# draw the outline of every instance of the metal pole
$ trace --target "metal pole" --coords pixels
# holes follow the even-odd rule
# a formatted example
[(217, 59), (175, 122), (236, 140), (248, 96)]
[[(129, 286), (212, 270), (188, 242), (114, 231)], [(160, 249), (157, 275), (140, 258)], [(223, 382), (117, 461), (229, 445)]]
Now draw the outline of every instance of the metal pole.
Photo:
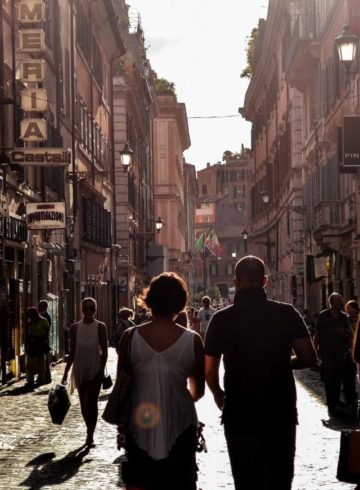
[(206, 294), (206, 263), (205, 238), (205, 230), (203, 233), (203, 284), (204, 294)]

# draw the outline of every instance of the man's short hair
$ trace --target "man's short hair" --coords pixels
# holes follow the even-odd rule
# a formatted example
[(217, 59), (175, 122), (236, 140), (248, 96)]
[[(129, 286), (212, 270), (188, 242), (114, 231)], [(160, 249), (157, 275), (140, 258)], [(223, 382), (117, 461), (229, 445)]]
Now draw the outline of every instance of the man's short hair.
[(209, 302), (209, 303), (211, 302), (211, 298), (209, 296), (205, 295), (206, 296), (203, 296), (201, 301), (203, 302), (201, 303)]
[(235, 274), (236, 278), (242, 286), (249, 287), (262, 287), (265, 274), (265, 265), (263, 261), (259, 258), (255, 256), (246, 256), (239, 260), (237, 264), (236, 263)]
[(48, 301), (44, 300), (40, 300), (38, 306), (40, 310), (44, 310), (48, 308)]

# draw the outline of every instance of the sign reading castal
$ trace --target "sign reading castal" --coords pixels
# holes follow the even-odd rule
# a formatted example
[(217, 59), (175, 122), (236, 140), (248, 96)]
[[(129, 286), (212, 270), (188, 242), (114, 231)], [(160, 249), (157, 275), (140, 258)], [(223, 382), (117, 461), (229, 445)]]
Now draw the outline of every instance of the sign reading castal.
[(28, 203), (26, 206), (26, 220), (28, 230), (53, 229), (65, 229), (66, 224), (65, 211), (65, 202), (46, 202), (44, 203)]
[(32, 166), (51, 166), (67, 166), (71, 161), (71, 150), (63, 148), (50, 148), (44, 147), (42, 148), (14, 148), (10, 153), (10, 162), (13, 164), (18, 164)]

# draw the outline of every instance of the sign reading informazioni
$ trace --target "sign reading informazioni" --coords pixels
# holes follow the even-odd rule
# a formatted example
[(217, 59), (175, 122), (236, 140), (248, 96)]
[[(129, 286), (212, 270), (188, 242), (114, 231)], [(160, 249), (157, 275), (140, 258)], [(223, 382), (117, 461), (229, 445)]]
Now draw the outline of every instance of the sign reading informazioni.
[(45, 147), (41, 148), (14, 148), (10, 153), (10, 162), (13, 164), (17, 164), (31, 166), (67, 166), (71, 161), (71, 150), (63, 148), (48, 148)]
[(55, 229), (64, 229), (66, 225), (65, 208), (65, 202), (44, 202), (42, 203), (30, 203), (26, 204), (26, 222), (28, 230)]

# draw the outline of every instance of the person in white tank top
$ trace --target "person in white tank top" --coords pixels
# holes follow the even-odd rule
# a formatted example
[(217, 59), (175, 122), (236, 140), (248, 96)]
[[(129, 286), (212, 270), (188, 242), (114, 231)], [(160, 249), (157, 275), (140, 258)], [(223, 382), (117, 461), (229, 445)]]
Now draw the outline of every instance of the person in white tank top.
[(108, 346), (106, 325), (95, 319), (97, 304), (94, 298), (88, 297), (82, 301), (82, 306), (83, 320), (73, 324), (70, 331), (70, 350), (62, 381), (63, 385), (67, 383), (68, 373), (72, 365), (71, 380), (72, 386), (78, 390), (82, 414), (87, 428), (87, 436), (85, 444), (88, 447), (95, 447), (93, 438), (98, 416), (98, 399), (103, 378), (108, 352)]
[(179, 313), (184, 310), (187, 300), (187, 289), (183, 280), (174, 273), (163, 273), (152, 280), (142, 299), (144, 303), (152, 312), (152, 320), (123, 333), (119, 348), (119, 363), (124, 365), (128, 354), (134, 377), (132, 392), (132, 410), (131, 421), (126, 430), (126, 441), (125, 446), (127, 461), (122, 464), (122, 478), (128, 490), (185, 490), (196, 490), (197, 471), (196, 460), (196, 439), (197, 417), (194, 403), (204, 395), (205, 384), (203, 343), (199, 334), (178, 324), (174, 321)]

